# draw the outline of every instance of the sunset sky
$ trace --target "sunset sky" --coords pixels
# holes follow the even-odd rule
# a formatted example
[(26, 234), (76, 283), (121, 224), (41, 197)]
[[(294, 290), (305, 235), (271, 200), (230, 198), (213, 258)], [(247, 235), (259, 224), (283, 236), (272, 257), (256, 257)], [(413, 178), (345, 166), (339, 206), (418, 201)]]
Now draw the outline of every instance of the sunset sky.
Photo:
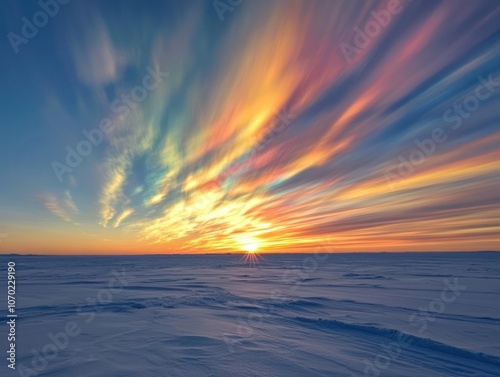
[[(285, 252), (313, 251), (326, 244), (330, 251), (439, 251), (500, 249), (500, 8), (498, 0), (397, 1), (232, 0), (208, 1), (65, 1), (45, 20), (36, 1), (6, 1), (0, 16), (1, 43), (0, 142), (0, 253), (116, 253)], [(48, 22), (33, 35), (24, 22)]]

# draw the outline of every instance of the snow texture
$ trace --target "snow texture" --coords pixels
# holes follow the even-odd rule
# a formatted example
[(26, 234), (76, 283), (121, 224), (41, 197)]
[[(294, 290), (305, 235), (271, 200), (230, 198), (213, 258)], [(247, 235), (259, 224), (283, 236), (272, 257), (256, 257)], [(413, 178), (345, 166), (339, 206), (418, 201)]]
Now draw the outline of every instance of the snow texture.
[[(365, 253), (357, 254), (303, 255), (262, 255), (257, 266), (251, 266), (239, 255), (190, 255), (95, 257), (0, 256), (2, 292), (7, 292), (6, 266), (8, 261), (16, 261), (17, 291), (17, 363), (15, 372), (2, 362), (0, 376), (103, 377), (182, 377), (256, 377), (385, 376), (389, 377), (500, 376), (500, 255), (496, 253)], [(0, 341), (5, 356), (7, 349), (7, 326), (1, 325)], [(7, 304), (6, 299), (0, 313), (5, 319)]]

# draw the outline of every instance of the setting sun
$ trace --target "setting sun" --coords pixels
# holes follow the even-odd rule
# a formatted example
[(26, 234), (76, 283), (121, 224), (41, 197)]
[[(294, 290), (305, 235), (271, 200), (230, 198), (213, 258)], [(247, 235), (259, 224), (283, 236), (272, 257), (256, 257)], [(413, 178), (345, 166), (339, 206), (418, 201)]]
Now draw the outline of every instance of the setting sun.
[(250, 244), (245, 246), (245, 250), (249, 253), (255, 253), (258, 248), (258, 245), (256, 244)]
[(252, 236), (245, 236), (241, 238), (240, 238), (239, 242), (241, 246), (242, 249), (251, 254), (256, 253), (259, 248), (261, 243), (259, 240)]
[(262, 241), (252, 236), (248, 236), (244, 235), (239, 240), (242, 250), (246, 251), (245, 255), (243, 255), (243, 260), (251, 266), (254, 267), (259, 264), (260, 255), (257, 250), (262, 246)]

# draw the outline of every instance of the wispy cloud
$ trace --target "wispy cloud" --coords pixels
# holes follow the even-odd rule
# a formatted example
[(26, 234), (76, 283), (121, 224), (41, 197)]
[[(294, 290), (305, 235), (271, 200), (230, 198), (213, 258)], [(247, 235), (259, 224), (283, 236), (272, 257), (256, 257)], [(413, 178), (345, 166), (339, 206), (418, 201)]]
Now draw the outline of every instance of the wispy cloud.
[(134, 213), (134, 209), (128, 208), (124, 210), (118, 215), (117, 215), (116, 219), (113, 225), (114, 229), (115, 228), (119, 227), (122, 222), (127, 218)]
[(73, 222), (72, 218), (79, 213), (78, 209), (72, 198), (70, 191), (65, 191), (63, 195), (60, 199), (53, 195), (46, 195), (42, 197), (42, 201), (45, 207), (51, 212), (55, 215), (69, 222)]

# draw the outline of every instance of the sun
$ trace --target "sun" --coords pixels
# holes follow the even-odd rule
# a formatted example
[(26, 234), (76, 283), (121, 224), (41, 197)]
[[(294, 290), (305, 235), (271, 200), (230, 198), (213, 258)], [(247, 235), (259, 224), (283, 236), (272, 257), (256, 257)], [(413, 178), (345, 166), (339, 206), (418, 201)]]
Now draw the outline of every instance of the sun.
[(245, 244), (243, 247), (244, 250), (251, 254), (255, 253), (258, 249), (259, 245), (256, 243), (247, 243), (249, 244)]
[(239, 242), (241, 249), (245, 251), (249, 254), (253, 254), (257, 253), (261, 245), (261, 241), (253, 236), (246, 235), (242, 237), (239, 237)]
[(244, 236), (239, 239), (241, 248), (243, 250), (247, 252), (241, 258), (252, 267), (255, 267), (259, 265), (259, 261), (261, 257), (258, 251), (261, 246), (262, 242), (258, 239), (252, 236)]
[(252, 266), (255, 266), (259, 264), (260, 255), (259, 254), (259, 250), (262, 245), (262, 241), (255, 237), (247, 234), (245, 235), (240, 235), (238, 238), (238, 242), (240, 245), (241, 249), (245, 251), (245, 253), (243, 256), (243, 260), (248, 263)]

